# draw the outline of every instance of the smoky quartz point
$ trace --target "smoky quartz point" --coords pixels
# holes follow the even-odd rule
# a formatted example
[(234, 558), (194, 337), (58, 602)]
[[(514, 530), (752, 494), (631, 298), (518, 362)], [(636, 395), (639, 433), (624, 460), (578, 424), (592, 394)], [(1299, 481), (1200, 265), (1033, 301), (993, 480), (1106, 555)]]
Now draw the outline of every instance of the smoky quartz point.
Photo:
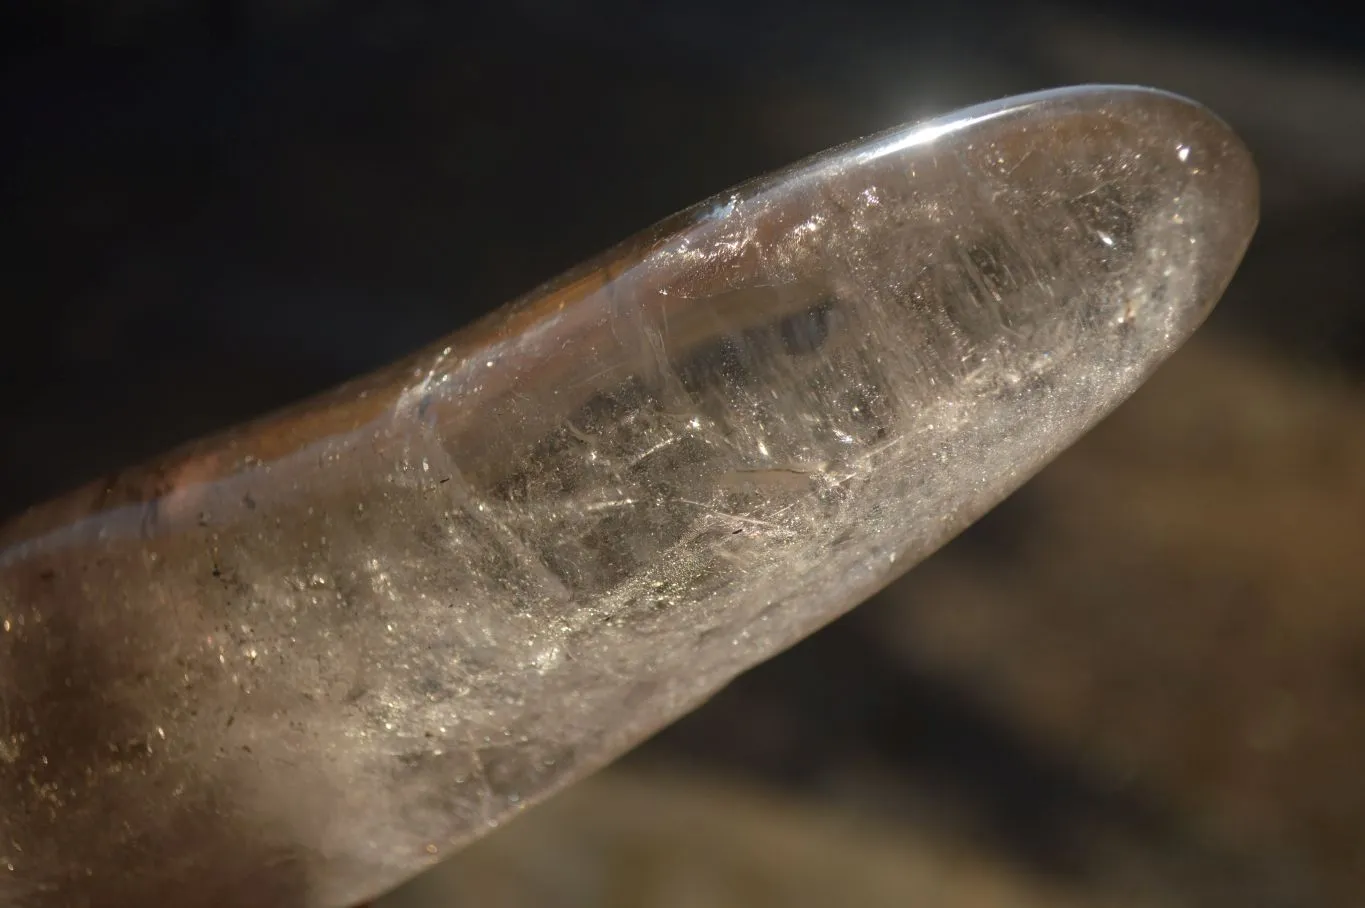
[(344, 906), (383, 891), (626, 749), (706, 698), (739, 672), (809, 634), (914, 565), (1013, 490), (1132, 392), (1203, 320), (1233, 275), (1257, 223), (1257, 177), (1248, 152), (1226, 125), (1195, 103), (1153, 90), (1093, 86), (1009, 99), (834, 150), (695, 207), (429, 349), (332, 393), (210, 439), (31, 511), (0, 530), (0, 903), (28, 908), (162, 904)]

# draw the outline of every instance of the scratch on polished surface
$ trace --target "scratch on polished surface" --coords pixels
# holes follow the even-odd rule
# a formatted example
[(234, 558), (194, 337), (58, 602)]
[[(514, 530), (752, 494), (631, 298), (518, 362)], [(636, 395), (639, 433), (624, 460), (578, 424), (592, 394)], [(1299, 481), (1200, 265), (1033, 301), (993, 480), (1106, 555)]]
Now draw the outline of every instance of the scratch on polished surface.
[(700, 702), (737, 673), (817, 629), (935, 550), (1112, 409), (1198, 326), (1230, 280), (1256, 224), (1256, 175), (1246, 150), (1222, 123), (1190, 101), (1143, 89), (1090, 87), (1007, 100), (836, 150), (697, 206), (412, 358), (313, 401), (188, 447), (28, 513), (0, 531), (0, 786), (12, 807), (1, 817), (0, 896), (19, 906), (132, 904), (178, 898), (200, 904), (344, 905), (381, 892), (622, 751)]

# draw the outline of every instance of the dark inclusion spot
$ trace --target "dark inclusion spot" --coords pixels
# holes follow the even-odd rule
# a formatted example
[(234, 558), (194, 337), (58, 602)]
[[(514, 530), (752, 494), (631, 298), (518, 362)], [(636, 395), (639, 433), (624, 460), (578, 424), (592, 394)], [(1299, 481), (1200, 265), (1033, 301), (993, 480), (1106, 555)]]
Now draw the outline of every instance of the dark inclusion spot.
[(722, 336), (699, 346), (678, 366), (678, 376), (684, 387), (690, 392), (696, 392), (719, 380), (726, 383), (737, 384), (744, 382), (748, 372), (746, 351), (742, 348), (745, 342), (744, 334)]
[(437, 678), (428, 677), (418, 680), (415, 686), (417, 692), (427, 696), (448, 695), (449, 691), (441, 680)]
[(434, 422), (434, 414), (433, 420), (429, 421), (427, 417), (434, 399), (433, 392), (428, 391), (422, 395), (418, 403), (417, 412), (419, 421), (424, 422)]
[(803, 311), (783, 318), (777, 326), (785, 350), (792, 355), (807, 354), (817, 352), (827, 341), (830, 331), (831, 316), (834, 308), (834, 301), (830, 298), (826, 298)]
[(977, 244), (964, 249), (963, 256), (966, 263), (981, 286), (997, 298), (1014, 290), (1014, 279), (1010, 269), (1008, 252), (1003, 244)]
[(830, 335), (835, 303), (833, 297), (827, 297), (814, 304), (761, 327), (746, 329), (723, 335), (697, 346), (678, 368), (678, 374), (686, 390), (695, 392), (718, 380), (731, 385), (747, 384), (753, 380), (756, 365), (764, 359), (764, 352), (779, 352), (791, 356), (807, 355), (820, 351)]
[[(1116, 265), (1125, 260), (1126, 256), (1113, 254), (1131, 251), (1139, 225), (1135, 212), (1136, 200), (1112, 182), (1067, 202), (1066, 212), (1079, 232), (1089, 241), (1080, 248), (1090, 249), (1099, 261)], [(1100, 245), (1099, 233), (1108, 238), (1106, 245)]]
[(629, 474), (638, 478), (651, 488), (661, 491), (686, 482), (697, 470), (705, 468), (717, 455), (710, 442), (691, 436), (682, 436), (672, 443), (659, 448), (632, 464), (628, 469)]
[(558, 434), (547, 442), (551, 447), (547, 451), (562, 452), (574, 449), (584, 443), (583, 436), (594, 438), (609, 434), (632, 422), (642, 408), (651, 398), (651, 392), (640, 376), (634, 375), (610, 388), (597, 391), (578, 409), (573, 417), (575, 432), (569, 432), (562, 428)]

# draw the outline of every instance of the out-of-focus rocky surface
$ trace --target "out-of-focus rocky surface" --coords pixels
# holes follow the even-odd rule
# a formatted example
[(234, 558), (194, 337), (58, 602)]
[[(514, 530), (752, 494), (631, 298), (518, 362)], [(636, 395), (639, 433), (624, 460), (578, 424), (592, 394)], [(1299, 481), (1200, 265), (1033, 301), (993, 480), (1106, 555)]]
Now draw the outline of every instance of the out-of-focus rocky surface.
[(2, 512), (174, 442), (321, 388), (428, 340), (676, 208), (797, 156), (908, 118), (1004, 94), (1071, 82), (1145, 82), (1202, 99), (1243, 133), (1263, 169), (1264, 224), (1233, 287), (1206, 329), (1128, 404), (1005, 505), (885, 594), (739, 682), (612, 770), (523, 816), (392, 905), (797, 904), (1351, 906), (1365, 898), (1365, 437), (1365, 304), (1357, 265), (1365, 242), (1365, 70), (1335, 27), (1308, 8), (1272, 23), (1240, 4), (1191, 20), (1186, 3), (1123, 14), (1117, 7), (911, 8), (898, 12), (705, 4), (651, 16), (597, 4), (502, 4), (491, 27), (432, 12), (437, 5), (185, 3), (128, 4), (138, 15), (99, 18), (93, 50), (42, 41), (12, 56), (0, 100), (13, 133), (2, 172), (12, 230), (4, 295), (25, 302), (36, 327), (0, 331)]
[[(387, 908), (476, 905), (492, 908), (796, 908), (837, 905), (873, 908), (925, 904), (963, 908), (1084, 908), (1084, 896), (1055, 881), (1040, 879), (992, 855), (939, 839), (929, 830), (876, 822), (847, 809), (782, 799), (746, 786), (679, 772), (631, 772), (613, 768), (569, 790), (528, 818), (469, 848), (457, 858), (384, 902)], [(1126, 898), (1108, 902), (1116, 908), (1135, 908), (1166, 903)]]

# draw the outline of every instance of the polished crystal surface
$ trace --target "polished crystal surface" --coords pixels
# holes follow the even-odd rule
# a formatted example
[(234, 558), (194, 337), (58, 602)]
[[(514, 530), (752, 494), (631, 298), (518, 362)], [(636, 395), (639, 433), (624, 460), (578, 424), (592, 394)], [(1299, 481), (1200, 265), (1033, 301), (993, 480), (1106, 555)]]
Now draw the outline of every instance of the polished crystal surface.
[(15, 906), (172, 904), (342, 906), (392, 886), (690, 710), (737, 673), (809, 634), (916, 563), (1005, 496), (1120, 402), (1200, 324), (1233, 275), (1257, 222), (1257, 180), (1248, 152), (1225, 125), (1195, 103), (1151, 90), (1093, 86), (1009, 99), (838, 149), (699, 205), (427, 350), (331, 394), (184, 449), (29, 513), (0, 531), (0, 899)]

